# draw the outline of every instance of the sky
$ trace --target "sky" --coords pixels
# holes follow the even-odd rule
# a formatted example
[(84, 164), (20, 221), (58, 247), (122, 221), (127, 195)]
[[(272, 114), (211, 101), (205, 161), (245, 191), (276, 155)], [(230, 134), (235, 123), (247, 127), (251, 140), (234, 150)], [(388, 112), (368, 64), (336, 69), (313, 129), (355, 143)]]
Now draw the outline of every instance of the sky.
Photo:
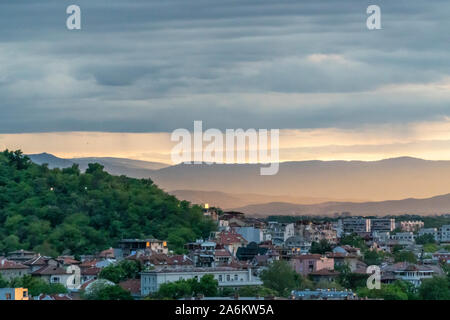
[[(66, 157), (87, 156), (117, 156), (170, 163), (170, 133), (177, 128), (193, 129), (193, 120), (202, 120), (206, 128), (228, 129), (247, 128), (281, 129), (280, 153), (281, 161), (315, 159), (371, 160), (399, 156), (415, 156), (428, 159), (450, 159), (450, 37), (450, 2), (446, 0), (321, 0), (98, 0), (94, 1), (80, 0), (0, 0), (0, 148), (21, 149), (27, 153), (47, 152)], [(82, 29), (70, 31), (66, 27), (66, 9), (71, 3), (81, 6)], [(381, 9), (382, 30), (367, 30), (367, 6), (377, 4)]]

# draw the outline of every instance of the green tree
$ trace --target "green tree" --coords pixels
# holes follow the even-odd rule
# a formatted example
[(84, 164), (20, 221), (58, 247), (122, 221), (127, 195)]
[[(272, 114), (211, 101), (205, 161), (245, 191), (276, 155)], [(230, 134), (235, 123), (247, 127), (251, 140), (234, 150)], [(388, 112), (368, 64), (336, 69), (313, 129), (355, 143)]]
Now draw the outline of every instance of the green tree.
[(310, 252), (314, 254), (325, 254), (326, 252), (330, 252), (332, 249), (331, 245), (326, 239), (322, 239), (318, 242), (312, 242)]
[(283, 261), (274, 261), (268, 268), (261, 273), (261, 279), (266, 287), (273, 290), (280, 296), (288, 296), (292, 290), (296, 289), (300, 289), (304, 288), (307, 282), (302, 276), (295, 272), (292, 268), (287, 262)]
[(421, 245), (430, 244), (434, 244), (436, 242), (434, 236), (431, 234), (423, 234), (423, 235), (416, 237), (415, 241), (417, 245), (418, 244), (423, 244)]
[(419, 295), (420, 299), (425, 300), (450, 300), (450, 293), (449, 282), (448, 277), (434, 277), (430, 279), (424, 279), (421, 284), (419, 288)]
[(417, 258), (414, 253), (410, 251), (403, 250), (395, 253), (394, 256), (395, 262), (402, 262), (417, 263)]
[(380, 265), (383, 261), (385, 256), (383, 252), (378, 252), (375, 250), (367, 250), (364, 254), (364, 262), (368, 265)]
[(132, 296), (131, 296), (130, 292), (124, 289), (118, 285), (101, 285), (92, 292), (84, 296), (85, 299), (90, 300), (133, 300)]

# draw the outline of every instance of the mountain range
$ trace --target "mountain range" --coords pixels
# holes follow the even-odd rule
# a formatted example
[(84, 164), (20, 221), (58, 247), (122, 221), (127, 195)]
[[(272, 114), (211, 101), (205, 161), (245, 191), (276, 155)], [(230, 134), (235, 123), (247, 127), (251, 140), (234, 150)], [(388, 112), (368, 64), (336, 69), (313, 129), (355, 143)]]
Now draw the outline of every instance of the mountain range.
[(198, 164), (194, 165), (182, 164), (171, 166), (166, 164), (127, 159), (111, 158), (86, 158), (64, 159), (47, 154), (29, 155), (35, 163), (48, 163), (50, 167), (66, 167), (78, 162), (82, 171), (91, 162), (98, 162), (105, 166), (105, 170), (115, 175), (125, 175), (137, 178), (151, 178), (158, 186), (182, 199), (197, 203), (207, 203), (227, 209), (235, 209), (250, 214), (329, 214), (346, 211), (355, 214), (388, 214), (411, 213), (425, 214), (446, 213), (450, 205), (450, 161), (435, 161), (406, 157), (395, 158), (376, 161), (301, 161), (280, 163), (279, 174), (272, 176), (260, 176), (259, 171), (261, 164)]

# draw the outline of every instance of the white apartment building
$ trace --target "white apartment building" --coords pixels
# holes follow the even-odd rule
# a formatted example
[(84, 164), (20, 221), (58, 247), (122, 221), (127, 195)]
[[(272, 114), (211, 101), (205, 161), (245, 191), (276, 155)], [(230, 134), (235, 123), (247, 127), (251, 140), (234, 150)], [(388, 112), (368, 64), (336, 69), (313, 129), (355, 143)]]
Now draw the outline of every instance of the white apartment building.
[(418, 236), (422, 236), (426, 234), (430, 234), (434, 237), (435, 241), (439, 241), (439, 236), (437, 228), (423, 228), (418, 231)]
[(413, 232), (400, 232), (393, 235), (391, 235), (391, 239), (394, 240), (399, 241), (397, 242), (401, 245), (407, 245), (414, 244), (415, 240), (414, 240), (415, 238)]
[(283, 245), (287, 239), (295, 235), (295, 228), (294, 223), (285, 224), (271, 221), (270, 223), (269, 221), (268, 229), (267, 229), (271, 236), (272, 243), (275, 245)]
[(450, 242), (450, 225), (444, 225), (440, 228), (439, 237), (439, 241), (445, 243), (446, 243)]
[(355, 217), (351, 217), (353, 218), (346, 218), (342, 220), (343, 229), (344, 233), (349, 233), (347, 234), (356, 233), (366, 233), (370, 232), (371, 228), (371, 221), (370, 219)]
[(164, 267), (155, 270), (147, 271), (141, 273), (141, 295), (145, 296), (158, 291), (161, 284), (178, 281), (183, 279), (186, 280), (195, 278), (199, 280), (205, 275), (211, 274), (218, 283), (218, 287), (223, 287), (238, 288), (244, 286), (251, 286), (262, 285), (262, 281), (257, 277), (253, 275), (251, 269), (239, 269), (231, 267), (206, 268), (188, 267)]
[(395, 219), (391, 218), (377, 218), (375, 219), (371, 219), (370, 226), (372, 232), (390, 232), (394, 231), (395, 227)]

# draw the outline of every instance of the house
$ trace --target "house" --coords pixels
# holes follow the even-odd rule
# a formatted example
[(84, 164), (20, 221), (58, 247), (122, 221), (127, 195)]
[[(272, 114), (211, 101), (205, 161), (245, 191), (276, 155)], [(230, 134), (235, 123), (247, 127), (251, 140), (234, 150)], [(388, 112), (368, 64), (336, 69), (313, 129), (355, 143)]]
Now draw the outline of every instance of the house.
[(15, 278), (19, 278), (25, 276), (23, 275), (29, 274), (29, 267), (20, 263), (13, 261), (11, 261), (5, 258), (0, 258), (0, 274), (6, 281), (10, 281)]
[(261, 246), (254, 242), (250, 242), (246, 247), (242, 247), (238, 248), (236, 255), (237, 258), (241, 261), (247, 261), (252, 260), (255, 256), (259, 255), (263, 255), (270, 249)]
[(328, 258), (319, 254), (307, 254), (303, 255), (294, 256), (290, 262), (292, 266), (296, 272), (305, 276), (313, 272), (324, 269), (329, 270), (334, 270), (334, 258)]
[(21, 250), (23, 249), (15, 251), (9, 253), (6, 258), (11, 261), (22, 263), (35, 257), (39, 254), (34, 253), (36, 252)]
[(201, 279), (202, 276), (207, 275), (213, 275), (214, 279), (218, 281), (219, 288), (238, 288), (244, 286), (248, 286), (263, 285), (259, 278), (253, 275), (251, 268), (245, 269), (240, 269), (232, 267), (203, 268), (193, 267), (173, 267), (167, 266), (165, 267), (158, 267), (153, 270), (147, 271), (141, 273), (141, 296), (145, 296), (158, 291), (161, 284), (166, 283), (173, 282), (184, 279)]
[(58, 261), (49, 257), (38, 255), (37, 256), (29, 260), (22, 263), (30, 268), (30, 273), (42, 268), (43, 267), (48, 265), (52, 265), (56, 266), (58, 265)]
[(295, 227), (294, 223), (279, 223), (275, 221), (269, 221), (267, 231), (270, 233), (272, 242), (275, 245), (280, 246), (284, 245), (285, 241), (289, 238), (295, 235)]
[(230, 232), (219, 232), (216, 236), (216, 243), (221, 246), (228, 250), (233, 256), (237, 256), (236, 255), (238, 248), (245, 246), (248, 243), (242, 235), (232, 231), (228, 231)]
[(421, 265), (413, 264), (406, 262), (400, 262), (395, 264), (385, 266), (381, 268), (381, 281), (385, 283), (390, 283), (398, 279), (412, 283), (413, 285), (417, 287), (421, 285), (422, 280), (432, 278), (435, 271), (430, 267)]
[(66, 288), (69, 284), (69, 279), (72, 275), (72, 273), (68, 273), (65, 268), (57, 266), (51, 265), (47, 265), (31, 273), (32, 277), (37, 277), (49, 283), (54, 284), (58, 283), (64, 285)]
[(96, 267), (94, 266), (95, 267), (91, 267), (81, 268), (80, 274), (81, 272), (81, 283), (84, 283), (88, 281), (97, 279), (101, 271), (101, 268)]
[(141, 296), (141, 280), (139, 279), (128, 279), (128, 280), (120, 282), (119, 284), (120, 288), (121, 286), (124, 290), (129, 291), (133, 298), (140, 298)]
[(28, 289), (24, 288), (0, 288), (0, 301), (3, 300), (29, 300), (28, 291)]
[(119, 242), (119, 248), (124, 256), (128, 256), (134, 253), (139, 250), (148, 249), (156, 252), (161, 253), (167, 254), (168, 252), (167, 242), (162, 240), (154, 239), (124, 239)]
[(113, 248), (109, 248), (109, 249), (104, 250), (99, 253), (98, 256), (101, 259), (116, 259), (115, 250)]
[(327, 253), (326, 256), (333, 259), (335, 268), (338, 267), (343, 267), (341, 266), (347, 265), (352, 273), (358, 270), (367, 268), (367, 266), (364, 262), (360, 261), (360, 257), (354, 254), (345, 254), (341, 252), (334, 252), (332, 253)]

